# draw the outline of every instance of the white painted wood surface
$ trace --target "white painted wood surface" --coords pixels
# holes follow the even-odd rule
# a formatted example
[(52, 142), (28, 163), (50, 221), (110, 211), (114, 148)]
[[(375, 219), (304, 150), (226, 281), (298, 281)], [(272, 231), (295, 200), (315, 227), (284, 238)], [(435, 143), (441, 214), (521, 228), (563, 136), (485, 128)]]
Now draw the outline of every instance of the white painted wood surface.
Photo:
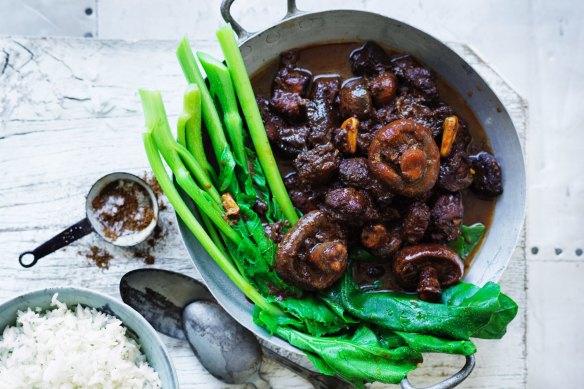
[[(299, 8), (308, 11), (357, 8), (386, 15), (417, 27), (444, 41), (466, 42), (530, 102), (530, 134), (527, 143), (528, 193), (527, 245), (528, 249), (528, 334), (526, 340), (528, 351), (529, 378), (528, 387), (538, 389), (553, 387), (580, 388), (584, 379), (584, 369), (579, 368), (584, 357), (584, 332), (579, 328), (584, 316), (584, 300), (578, 297), (584, 293), (584, 255), (577, 256), (578, 248), (582, 249), (581, 217), (583, 210), (584, 172), (572, 168), (583, 164), (584, 132), (578, 130), (583, 115), (579, 106), (584, 88), (584, 51), (580, 50), (584, 37), (584, 2), (577, 0), (481, 0), (462, 2), (458, 0), (297, 0)], [(200, 40), (213, 39), (215, 30), (222, 22), (218, 9), (221, 0), (194, 1), (190, 0), (0, 0), (0, 34), (84, 36), (88, 31), (98, 38), (135, 40), (146, 39), (176, 39), (184, 34)], [(237, 0), (233, 7), (234, 13), (244, 26), (252, 30), (264, 28), (283, 16), (284, 0)], [(94, 10), (92, 15), (83, 15), (88, 3)], [(538, 248), (537, 254), (531, 254), (534, 247)], [(563, 251), (556, 255), (557, 247)]]
[[(471, 1), (449, 0), (297, 0), (299, 8), (310, 11), (333, 9), (359, 9), (383, 14), (419, 28), (444, 41), (465, 42), (473, 48), (529, 101), (530, 135), (527, 141), (528, 205), (526, 242), (528, 249), (528, 344), (529, 388), (544, 389), (551, 387), (581, 388), (584, 380), (584, 369), (580, 369), (584, 356), (584, 332), (580, 329), (584, 316), (584, 284), (581, 280), (584, 275), (584, 235), (582, 231), (582, 216), (584, 212), (584, 170), (577, 168), (584, 165), (584, 132), (580, 130), (583, 115), (580, 104), (584, 96), (584, 22), (584, 2), (580, 0), (479, 0)], [(196, 8), (191, 0), (174, 0), (171, 8), (162, 0), (96, 0), (99, 11), (98, 28), (100, 37), (130, 39), (173, 39), (185, 33), (192, 37), (211, 38), (221, 19), (217, 9), (220, 0), (198, 2)], [(251, 30), (264, 28), (281, 16), (284, 0), (274, 1), (236, 0), (233, 11), (245, 27)], [(123, 15), (124, 23), (118, 23), (118, 15)]]
[[(2, 262), (0, 300), (37, 288), (60, 285), (84, 286), (117, 296), (119, 279), (125, 272), (145, 265), (133, 256), (132, 250), (107, 246), (95, 236), (90, 236), (42, 260), (32, 269), (21, 269), (17, 262), (18, 254), (39, 244), (82, 217), (85, 194), (96, 178), (113, 171), (128, 171), (142, 175), (148, 167), (141, 143), (142, 120), (137, 90), (140, 86), (161, 89), (172, 121), (179, 111), (184, 80), (174, 55), (176, 41), (142, 41), (134, 42), (103, 40), (0, 38), (0, 230), (0, 257)], [(521, 308), (506, 337), (500, 341), (479, 341), (478, 365), (475, 371), (462, 387), (471, 388), (520, 388), (526, 385), (526, 347), (525, 343), (526, 271), (523, 239), (501, 281), (504, 291), (516, 300)], [(500, 95), (523, 138), (526, 125), (525, 103), (504, 81), (465, 46), (450, 45), (468, 60)], [(206, 373), (186, 345), (165, 337), (178, 373), (182, 388), (217, 388), (226, 386)], [(172, 213), (167, 209), (161, 218), (170, 231), (154, 252), (157, 266), (197, 276), (177, 233)], [(462, 365), (461, 357), (428, 356), (427, 363), (413, 375), (414, 384), (430, 384), (451, 374)], [(309, 387), (306, 381), (267, 361), (263, 371), (275, 388)], [(104, 245), (115, 257), (109, 270), (98, 269), (81, 254), (92, 244)], [(196, 48), (217, 54), (217, 47), (211, 40), (193, 42)]]

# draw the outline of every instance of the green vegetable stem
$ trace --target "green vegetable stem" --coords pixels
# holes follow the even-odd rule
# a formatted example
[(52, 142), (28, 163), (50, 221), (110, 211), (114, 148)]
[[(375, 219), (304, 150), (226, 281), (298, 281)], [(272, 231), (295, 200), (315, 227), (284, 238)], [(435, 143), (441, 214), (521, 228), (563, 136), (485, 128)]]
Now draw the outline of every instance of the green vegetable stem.
[(202, 118), (211, 141), (216, 158), (220, 167), (220, 176), (218, 180), (221, 183), (220, 190), (228, 189), (232, 194), (236, 195), (233, 173), (235, 162), (233, 158), (231, 150), (225, 136), (221, 120), (218, 111), (214, 104), (212, 96), (208, 90), (202, 75), (198, 67), (188, 39), (184, 36), (177, 49), (177, 57), (187, 80), (190, 84), (196, 84), (200, 92), (201, 100)]
[(197, 52), (197, 56), (207, 75), (210, 85), (210, 91), (220, 106), (220, 110), (223, 114), (223, 122), (228, 134), (231, 145), (234, 152), (236, 164), (236, 175), (244, 189), (244, 193), (251, 196), (256, 195), (248, 167), (248, 161), (245, 149), (244, 138), (243, 122), (239, 112), (239, 107), (228, 69), (224, 64), (215, 58), (205, 53)]
[(188, 150), (192, 154), (209, 178), (216, 180), (215, 172), (207, 160), (203, 146), (201, 123), (201, 96), (199, 88), (196, 84), (189, 84), (184, 94), (183, 103), (183, 111), (179, 116), (177, 124), (177, 128), (178, 142)]
[(236, 160), (242, 166), (246, 168), (246, 157), (244, 148), (243, 125), (233, 87), (227, 67), (217, 59), (203, 52), (197, 52), (197, 56), (209, 80), (211, 87), (210, 93), (216, 96), (221, 106), (224, 117), (224, 123), (232, 145)]
[(140, 90), (146, 121), (146, 125), (152, 132), (160, 152), (173, 172), (178, 183), (194, 201), (197, 205), (229, 239), (238, 245), (242, 242), (241, 236), (235, 232), (223, 218), (220, 210), (217, 205), (217, 201), (220, 197), (212, 185), (208, 188), (210, 195), (198, 187), (192, 178), (189, 171), (182, 161), (181, 156), (185, 157), (189, 162), (189, 166), (199, 173), (196, 177), (204, 182), (208, 180), (192, 155), (182, 146), (175, 141), (172, 136), (160, 94), (156, 91)]
[(281, 314), (280, 310), (261, 296), (253, 286), (238, 273), (231, 263), (217, 247), (199, 223), (181, 197), (167, 173), (161, 158), (153, 136), (153, 130), (159, 123), (146, 122), (148, 130), (143, 136), (144, 145), (149, 162), (153, 170), (155, 176), (168, 199), (184, 223), (195, 236), (218, 265), (242, 292), (259, 307), (276, 316)]
[(298, 216), (291, 201), (283, 182), (269, 143), (246, 68), (235, 38), (234, 32), (230, 25), (227, 25), (217, 31), (217, 36), (223, 52), (244, 116), (257, 154), (269, 185), (275, 199), (281, 208), (284, 215), (292, 226), (297, 222)]
[[(199, 177), (199, 183), (213, 198), (218, 204), (220, 201), (219, 195), (208, 179), (217, 180), (215, 172), (207, 160), (203, 146), (201, 123), (201, 110), (200, 91), (196, 84), (189, 84), (184, 92), (183, 101), (183, 111), (179, 116), (177, 123), (177, 133), (178, 143), (187, 149), (188, 153), (179, 148), (177, 150), (192, 173), (197, 176), (202, 174), (206, 177)], [(197, 207), (206, 230), (222, 253), (227, 256), (227, 251), (212, 221)], [(204, 170), (200, 174), (197, 166), (190, 161), (193, 156), (198, 164)]]

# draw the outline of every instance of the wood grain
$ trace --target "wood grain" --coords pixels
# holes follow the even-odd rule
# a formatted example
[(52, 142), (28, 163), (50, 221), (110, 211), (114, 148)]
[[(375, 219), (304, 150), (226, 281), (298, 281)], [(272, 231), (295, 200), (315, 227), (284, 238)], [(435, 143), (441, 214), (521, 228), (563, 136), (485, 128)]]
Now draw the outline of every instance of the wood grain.
[[(3, 269), (0, 285), (0, 300), (47, 286), (66, 285), (87, 287), (119, 297), (118, 281), (125, 272), (145, 265), (131, 250), (106, 246), (114, 256), (109, 270), (98, 269), (82, 254), (93, 244), (105, 245), (95, 236), (89, 236), (44, 259), (33, 269), (21, 269), (17, 262), (18, 253), (34, 247), (83, 217), (85, 195), (92, 183), (101, 176), (114, 171), (127, 171), (141, 175), (148, 170), (140, 136), (143, 126), (137, 89), (143, 87), (161, 89), (172, 121), (180, 110), (184, 81), (174, 54), (176, 41), (143, 41), (131, 42), (107, 40), (0, 38), (0, 250)], [(472, 388), (525, 388), (526, 377), (525, 332), (526, 280), (524, 242), (523, 238), (501, 282), (504, 291), (516, 300), (521, 308), (506, 337), (500, 341), (478, 341), (477, 369), (461, 387)], [(490, 84), (505, 104), (524, 140), (526, 124), (526, 106), (522, 99), (491, 69), (466, 46), (451, 44)], [(198, 277), (178, 236), (173, 213), (168, 209), (160, 215), (168, 234), (154, 252), (157, 267), (178, 271)], [(182, 388), (218, 388), (226, 386), (206, 373), (186, 345), (170, 338), (164, 338), (173, 358)], [(427, 385), (451, 374), (462, 365), (462, 358), (431, 355), (423, 366), (412, 375), (414, 384)], [(309, 387), (303, 380), (267, 360), (262, 370), (275, 388)], [(192, 41), (196, 48), (217, 54), (216, 44), (209, 41)]]

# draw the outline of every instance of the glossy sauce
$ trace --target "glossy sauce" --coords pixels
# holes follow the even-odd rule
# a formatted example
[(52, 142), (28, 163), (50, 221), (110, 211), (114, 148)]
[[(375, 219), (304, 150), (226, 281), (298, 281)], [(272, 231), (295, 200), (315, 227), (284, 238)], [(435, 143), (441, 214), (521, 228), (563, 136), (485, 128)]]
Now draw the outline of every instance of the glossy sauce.
[[(349, 54), (356, 48), (360, 46), (363, 42), (352, 42), (350, 43), (335, 43), (308, 47), (298, 50), (299, 56), (297, 66), (311, 71), (313, 76), (332, 74), (340, 75), (343, 80), (354, 77), (349, 60)], [(487, 136), (478, 120), (465, 101), (464, 97), (459, 94), (445, 81), (438, 77), (437, 81), (440, 98), (452, 107), (458, 116), (466, 122), (472, 136), (472, 145), (492, 153), (492, 149), (488, 140)], [(491, 224), (495, 205), (495, 200), (481, 200), (469, 190), (465, 190), (462, 195), (464, 207), (464, 224), (469, 225), (479, 222), (483, 223), (488, 230)], [(384, 275), (379, 278), (381, 282), (381, 289), (392, 290), (399, 289), (392, 278), (389, 263), (357, 263), (354, 269), (354, 278), (360, 285), (369, 284), (378, 277), (371, 277), (367, 274), (383, 268)], [(276, 59), (252, 75), (251, 79), (255, 94), (259, 96), (269, 97), (271, 93), (271, 86), (280, 61)], [(278, 158), (278, 162), (283, 175), (289, 171), (289, 161), (284, 161)], [(469, 267), (473, 258), (482, 245), (482, 240), (470, 256), (465, 260), (465, 267)], [(373, 265), (380, 269), (369, 270)], [(391, 54), (397, 54), (391, 50), (386, 49)]]

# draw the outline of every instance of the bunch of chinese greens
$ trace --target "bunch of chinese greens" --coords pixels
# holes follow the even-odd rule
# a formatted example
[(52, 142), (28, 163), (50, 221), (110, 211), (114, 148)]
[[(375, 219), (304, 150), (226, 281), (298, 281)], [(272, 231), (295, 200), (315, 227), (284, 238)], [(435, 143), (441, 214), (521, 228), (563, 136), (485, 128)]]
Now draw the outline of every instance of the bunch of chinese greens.
[[(325, 374), (336, 374), (358, 386), (368, 382), (398, 383), (421, 362), (423, 351), (468, 355), (477, 350), (470, 338), (496, 339), (504, 335), (508, 324), (517, 313), (517, 305), (492, 282), (480, 287), (463, 283), (445, 290), (440, 304), (427, 303), (410, 294), (360, 289), (352, 279), (350, 270), (331, 290), (309, 295), (284, 282), (273, 269), (276, 244), (265, 235), (261, 219), (254, 209), (257, 200), (267, 204), (266, 222), (284, 221), (289, 228), (299, 219), (285, 188), (268, 141), (246, 68), (230, 25), (216, 32), (226, 63), (204, 53), (194, 54), (186, 38), (181, 41), (176, 54), (187, 81), (183, 111), (178, 120), (176, 136), (172, 133), (160, 93), (155, 91), (140, 90), (147, 130), (142, 138), (153, 171), (167, 197), (184, 223), (234, 284), (255, 304), (254, 321), (275, 335), (304, 351), (317, 369)], [(481, 236), (470, 230), (454, 248), (461, 252), (468, 253)], [(182, 198), (178, 186), (193, 200), (197, 209), (191, 209)], [(235, 221), (226, 217), (237, 212), (240, 217)], [(167, 172), (165, 163), (173, 173), (176, 185)], [(206, 72), (207, 83), (198, 66)], [(202, 225), (196, 217), (196, 212), (200, 213)], [(208, 137), (211, 148), (203, 143)]]

